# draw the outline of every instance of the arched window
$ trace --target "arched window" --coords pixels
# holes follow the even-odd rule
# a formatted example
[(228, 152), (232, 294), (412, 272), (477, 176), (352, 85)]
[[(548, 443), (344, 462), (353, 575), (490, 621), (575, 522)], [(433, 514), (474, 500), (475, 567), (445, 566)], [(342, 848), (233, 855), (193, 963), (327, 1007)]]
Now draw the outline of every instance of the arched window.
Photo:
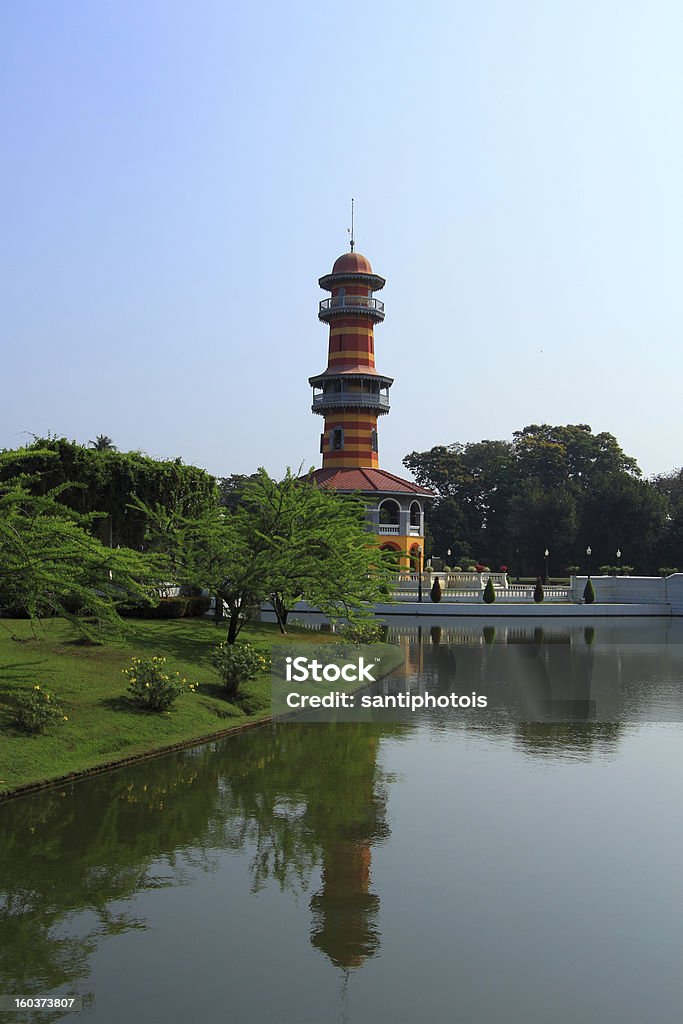
[(412, 501), (410, 508), (410, 523), (411, 527), (421, 527), (421, 509), (420, 504), (416, 501)]
[(400, 506), (394, 499), (386, 499), (379, 505), (379, 519), (380, 525), (394, 525), (398, 526), (400, 521)]

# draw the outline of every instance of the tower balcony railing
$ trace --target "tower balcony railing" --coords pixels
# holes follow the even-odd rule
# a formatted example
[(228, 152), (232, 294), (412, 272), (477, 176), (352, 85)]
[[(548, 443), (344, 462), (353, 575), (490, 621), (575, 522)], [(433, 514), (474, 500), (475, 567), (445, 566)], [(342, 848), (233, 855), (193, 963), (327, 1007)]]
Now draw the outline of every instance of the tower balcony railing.
[(370, 313), (375, 316), (384, 317), (384, 303), (380, 300), (370, 296), (356, 295), (335, 296), (320, 301), (319, 308), (319, 317), (337, 312), (359, 312)]
[(328, 407), (348, 407), (375, 408), (389, 412), (390, 404), (389, 396), (384, 394), (372, 394), (360, 392), (342, 392), (336, 393), (325, 392), (313, 395), (313, 409)]
[(379, 524), (378, 529), (378, 533), (382, 535), (398, 535), (400, 532), (400, 528), (399, 524)]

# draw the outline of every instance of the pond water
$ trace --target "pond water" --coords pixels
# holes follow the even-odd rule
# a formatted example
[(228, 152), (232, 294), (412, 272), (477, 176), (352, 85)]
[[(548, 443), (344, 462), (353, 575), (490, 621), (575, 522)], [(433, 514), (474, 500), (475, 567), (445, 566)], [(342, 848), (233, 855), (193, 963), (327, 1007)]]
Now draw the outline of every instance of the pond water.
[[(683, 620), (642, 620), (576, 625), (485, 621), (448, 629), (398, 619), (389, 636), (406, 650), (406, 667), (376, 688), (379, 693), (487, 693), (487, 709), (373, 712), (368, 721), (285, 721), (187, 751), (0, 805), (0, 994), (83, 994), (82, 1019), (95, 1022), (219, 1020), (279, 1024), (457, 1021), (475, 1024), (680, 1023), (683, 1003), (681, 892), (683, 825), (680, 803), (683, 726)], [(9, 1020), (60, 1020), (59, 1013), (3, 1015)]]

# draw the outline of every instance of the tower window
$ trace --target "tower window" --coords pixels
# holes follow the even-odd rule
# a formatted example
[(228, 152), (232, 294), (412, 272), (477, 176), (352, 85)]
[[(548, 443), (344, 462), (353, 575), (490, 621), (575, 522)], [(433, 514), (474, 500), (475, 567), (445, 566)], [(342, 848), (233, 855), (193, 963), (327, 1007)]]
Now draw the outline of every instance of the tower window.
[(336, 451), (342, 450), (344, 446), (344, 433), (343, 428), (340, 427), (332, 429), (331, 433), (331, 450)]
[(373, 452), (378, 452), (378, 437), (376, 429), (372, 429), (371, 434), (371, 448)]

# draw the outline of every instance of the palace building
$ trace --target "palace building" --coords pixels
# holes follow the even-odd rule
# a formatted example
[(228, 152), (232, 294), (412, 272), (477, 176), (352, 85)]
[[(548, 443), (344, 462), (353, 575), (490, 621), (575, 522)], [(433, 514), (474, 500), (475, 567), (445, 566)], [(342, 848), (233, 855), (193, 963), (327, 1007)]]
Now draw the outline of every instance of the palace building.
[(423, 487), (379, 468), (378, 418), (390, 412), (389, 392), (394, 379), (377, 371), (375, 364), (374, 327), (384, 320), (384, 303), (374, 295), (385, 286), (385, 279), (374, 272), (368, 259), (355, 251), (352, 239), (351, 249), (336, 260), (330, 272), (319, 279), (320, 286), (331, 293), (319, 306), (319, 319), (329, 325), (327, 368), (309, 379), (313, 392), (312, 412), (323, 417), (324, 425), (320, 440), (322, 467), (310, 476), (319, 485), (344, 493), (358, 493), (367, 504), (369, 529), (379, 535), (381, 549), (395, 551), (400, 569), (422, 571), (424, 549), (424, 501), (433, 495)]

